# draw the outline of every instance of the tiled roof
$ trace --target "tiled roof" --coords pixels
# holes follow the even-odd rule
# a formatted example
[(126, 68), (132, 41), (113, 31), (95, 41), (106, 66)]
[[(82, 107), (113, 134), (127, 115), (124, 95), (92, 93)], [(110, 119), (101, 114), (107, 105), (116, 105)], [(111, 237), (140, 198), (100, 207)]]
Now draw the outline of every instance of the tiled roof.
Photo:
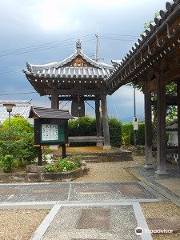
[(26, 71), (26, 74), (32, 76), (42, 78), (40, 77), (55, 78), (99, 78), (103, 79), (108, 77), (110, 74), (112, 70), (108, 68), (103, 68), (85, 67), (64, 67), (58, 68), (53, 67), (49, 68), (39, 68), (41, 69), (35, 68), (34, 67), (32, 72)]
[(156, 31), (168, 18), (172, 13), (175, 8), (176, 8), (177, 12), (179, 10), (180, 12), (180, 0), (173, 0), (170, 2), (166, 2), (166, 10), (160, 10), (159, 12), (159, 16), (154, 18), (154, 19), (153, 23), (150, 23), (150, 25), (148, 29), (144, 31), (144, 32), (140, 37), (136, 43), (134, 45), (127, 55), (122, 59), (121, 65), (124, 65), (138, 49), (155, 33), (156, 33)]
[[(160, 46), (158, 35), (160, 36), (162, 35), (162, 31), (167, 32), (167, 36), (169, 40), (170, 39), (172, 34), (176, 33), (176, 29), (174, 29), (170, 34), (170, 30), (169, 32), (171, 22), (176, 20), (180, 14), (180, 0), (174, 0), (166, 3), (166, 10), (160, 10), (159, 12), (159, 16), (154, 18), (154, 22), (150, 23), (149, 28), (145, 30), (143, 34), (140, 35), (140, 37), (129, 52), (122, 60), (122, 61), (119, 66), (117, 65), (114, 70), (108, 78), (107, 81), (111, 90), (111, 94), (119, 87), (133, 80), (133, 78), (128, 76), (129, 68), (133, 68), (137, 61), (138, 55), (144, 51), (148, 51), (149, 55), (151, 55), (151, 50), (149, 46), (151, 43), (156, 42), (157, 47), (161, 47)], [(112, 81), (118, 79), (118, 81), (117, 85), (115, 84), (113, 88), (112, 86)], [(147, 56), (147, 60), (148, 58), (150, 56)], [(135, 71), (137, 67), (135, 66)], [(137, 74), (132, 74), (133, 76)], [(162, 45), (162, 41), (161, 39), (161, 43)], [(143, 57), (143, 61), (145, 60)]]
[[(108, 77), (113, 70), (114, 68), (113, 66), (105, 63), (99, 62), (96, 61), (90, 58), (85, 54), (83, 52), (81, 49), (76, 49), (76, 52), (67, 58), (62, 61), (58, 62), (56, 62), (40, 65), (35, 65), (27, 63), (27, 69), (25, 70), (24, 71), (27, 76), (31, 76), (39, 78), (43, 77), (44, 78), (95, 78), (99, 78), (104, 79)], [(70, 63), (75, 59), (78, 57), (80, 57), (83, 59), (88, 63), (89, 63), (89, 66), (66, 66)]]
[[(27, 119), (28, 119), (30, 110), (31, 108), (31, 102), (27, 101), (13, 101), (13, 103), (17, 106), (13, 107), (13, 109), (11, 115), (11, 116), (20, 115)], [(3, 104), (10, 101), (0, 101), (0, 123), (1, 123), (6, 119), (7, 119), (9, 115), (8, 114), (5, 107), (4, 108)]]
[(70, 115), (69, 111), (62, 110), (58, 110), (49, 108), (36, 107), (32, 107), (29, 115), (30, 118), (43, 118), (60, 119), (71, 119), (73, 118), (71, 114)]

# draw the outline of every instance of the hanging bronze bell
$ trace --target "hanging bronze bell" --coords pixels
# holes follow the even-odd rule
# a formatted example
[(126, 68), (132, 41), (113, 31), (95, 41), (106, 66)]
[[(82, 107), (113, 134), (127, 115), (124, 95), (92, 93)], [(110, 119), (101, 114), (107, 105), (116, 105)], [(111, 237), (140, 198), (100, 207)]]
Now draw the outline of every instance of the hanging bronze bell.
[(84, 117), (85, 115), (85, 105), (83, 97), (77, 95), (72, 97), (71, 111), (71, 115), (75, 117)]

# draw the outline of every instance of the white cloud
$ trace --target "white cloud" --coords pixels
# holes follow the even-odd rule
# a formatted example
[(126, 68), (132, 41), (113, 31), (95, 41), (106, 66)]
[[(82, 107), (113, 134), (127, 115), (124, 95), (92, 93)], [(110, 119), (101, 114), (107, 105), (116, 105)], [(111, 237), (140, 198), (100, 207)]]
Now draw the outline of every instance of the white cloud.
[(33, 18), (36, 23), (37, 24), (43, 29), (41, 30), (49, 31), (70, 32), (79, 30), (80, 22), (74, 15), (74, 11), (76, 8), (75, 1), (67, 0), (68, 1), (61, 0), (63, 1), (55, 0), (41, 0), (36, 2), (36, 4), (32, 6), (34, 14), (33, 13)]

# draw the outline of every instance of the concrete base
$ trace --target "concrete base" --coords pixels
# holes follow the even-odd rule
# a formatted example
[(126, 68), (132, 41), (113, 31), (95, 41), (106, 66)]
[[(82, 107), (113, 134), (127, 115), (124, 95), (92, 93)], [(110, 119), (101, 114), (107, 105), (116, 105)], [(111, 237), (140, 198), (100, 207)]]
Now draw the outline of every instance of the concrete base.
[(109, 145), (104, 145), (103, 148), (103, 150), (111, 150), (111, 146)]
[(159, 169), (156, 171), (155, 172), (156, 174), (160, 176), (161, 174), (161, 176), (164, 175), (168, 175), (168, 174), (167, 170), (163, 170)]
[(153, 164), (146, 164), (143, 166), (145, 167), (143, 168), (147, 170), (154, 169)]
[(50, 145), (50, 149), (53, 150), (59, 150), (59, 146), (57, 145)]
[(101, 142), (97, 142), (96, 145), (98, 147), (103, 147), (103, 143)]

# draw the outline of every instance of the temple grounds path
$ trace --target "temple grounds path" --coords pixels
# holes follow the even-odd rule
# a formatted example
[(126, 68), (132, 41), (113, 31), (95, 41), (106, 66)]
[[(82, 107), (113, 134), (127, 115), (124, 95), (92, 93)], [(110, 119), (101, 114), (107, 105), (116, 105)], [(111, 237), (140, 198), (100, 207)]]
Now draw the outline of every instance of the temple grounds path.
[[(88, 174), (72, 182), (57, 183), (11, 184), (0, 184), (0, 223), (1, 227), (0, 234), (0, 238), (5, 240), (14, 239), (50, 240), (54, 239), (67, 240), (127, 240), (131, 239), (136, 240), (142, 239), (153, 240), (178, 240), (180, 236), (178, 223), (180, 218), (180, 209), (163, 195), (145, 184), (129, 171), (130, 168), (138, 167), (143, 164), (143, 157), (135, 157), (134, 161), (124, 162), (88, 163), (89, 170)], [(150, 234), (149, 229), (156, 229), (157, 226), (178, 230), (172, 234)], [(135, 231), (136, 226), (147, 230), (140, 236), (136, 236)]]

